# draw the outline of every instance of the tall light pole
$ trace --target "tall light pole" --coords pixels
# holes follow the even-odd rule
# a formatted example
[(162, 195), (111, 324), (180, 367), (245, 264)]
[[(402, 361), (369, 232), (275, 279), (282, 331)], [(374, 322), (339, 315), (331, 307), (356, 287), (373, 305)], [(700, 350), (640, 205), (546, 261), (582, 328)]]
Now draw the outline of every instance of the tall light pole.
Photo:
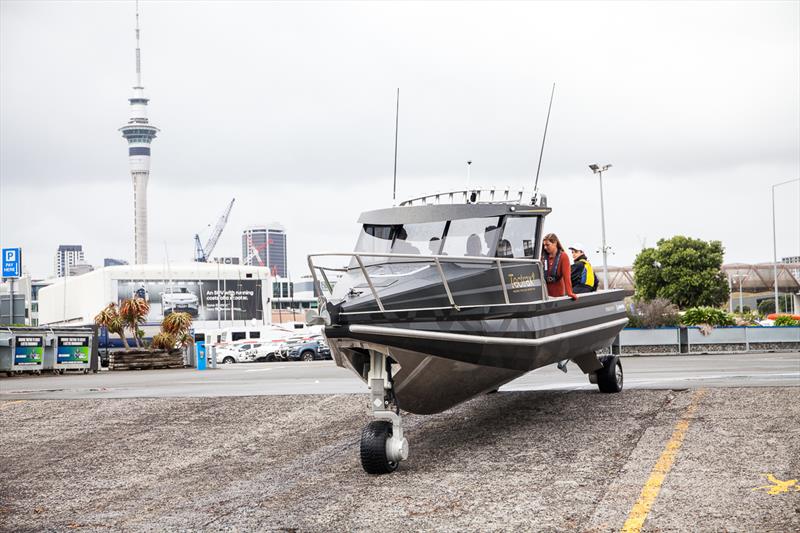
[(604, 211), (604, 199), (603, 194), (602, 173), (612, 167), (612, 164), (607, 164), (602, 167), (596, 164), (593, 164), (588, 166), (593, 172), (595, 174), (599, 174), (600, 186), (601, 212), (602, 245), (603, 269), (603, 286), (604, 290), (608, 290), (607, 273), (607, 250), (605, 230)]
[(795, 182), (800, 182), (800, 178), (797, 178), (772, 185), (772, 212), (773, 234), (773, 263), (774, 285), (774, 293), (775, 313), (780, 313), (779, 306), (778, 284), (777, 275), (777, 258), (776, 235), (775, 197), (775, 188), (779, 186)]

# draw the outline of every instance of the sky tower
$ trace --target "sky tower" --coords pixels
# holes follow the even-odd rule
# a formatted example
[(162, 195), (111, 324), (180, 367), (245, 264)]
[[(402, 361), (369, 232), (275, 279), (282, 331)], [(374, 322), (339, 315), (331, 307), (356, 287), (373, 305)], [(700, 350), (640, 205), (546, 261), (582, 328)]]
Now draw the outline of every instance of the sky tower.
[(136, 60), (136, 84), (133, 88), (134, 92), (129, 101), (131, 108), (131, 115), (128, 123), (119, 129), (129, 144), (129, 161), (134, 190), (134, 224), (135, 264), (148, 263), (147, 199), (147, 188), (150, 166), (150, 144), (155, 137), (159, 129), (149, 124), (147, 116), (147, 105), (149, 100), (144, 96), (144, 88), (141, 81), (141, 69), (139, 37), (140, 37), (138, 4), (137, 0), (136, 5), (136, 48), (135, 52)]

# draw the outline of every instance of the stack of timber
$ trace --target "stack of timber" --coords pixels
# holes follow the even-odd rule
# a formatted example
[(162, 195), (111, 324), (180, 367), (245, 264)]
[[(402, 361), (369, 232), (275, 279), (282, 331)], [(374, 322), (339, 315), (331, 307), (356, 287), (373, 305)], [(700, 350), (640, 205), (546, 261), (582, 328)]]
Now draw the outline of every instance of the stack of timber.
[(171, 352), (167, 352), (163, 350), (123, 350), (109, 353), (109, 370), (126, 370), (149, 369), (178, 368), (184, 368), (184, 363), (183, 352), (179, 350)]

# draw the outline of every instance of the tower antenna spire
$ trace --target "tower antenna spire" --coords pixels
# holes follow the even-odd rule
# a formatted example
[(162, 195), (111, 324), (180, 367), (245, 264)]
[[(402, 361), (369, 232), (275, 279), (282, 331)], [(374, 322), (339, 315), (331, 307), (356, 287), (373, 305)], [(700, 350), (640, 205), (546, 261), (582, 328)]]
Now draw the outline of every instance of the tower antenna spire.
[(148, 236), (147, 187), (149, 179), (150, 167), (151, 145), (160, 130), (151, 124), (147, 116), (147, 107), (149, 100), (145, 95), (141, 77), (139, 11), (139, 2), (136, 0), (136, 24), (135, 28), (136, 46), (136, 85), (133, 89), (133, 96), (128, 99), (131, 113), (128, 122), (119, 129), (129, 146), (128, 152), (130, 168), (134, 191), (134, 234), (135, 264), (146, 264), (148, 260)]
[(136, 27), (135, 31), (136, 39), (136, 65), (137, 83), (137, 87), (142, 87), (141, 76), (141, 63), (140, 40), (139, 17), (139, 4), (138, 0), (136, 0)]

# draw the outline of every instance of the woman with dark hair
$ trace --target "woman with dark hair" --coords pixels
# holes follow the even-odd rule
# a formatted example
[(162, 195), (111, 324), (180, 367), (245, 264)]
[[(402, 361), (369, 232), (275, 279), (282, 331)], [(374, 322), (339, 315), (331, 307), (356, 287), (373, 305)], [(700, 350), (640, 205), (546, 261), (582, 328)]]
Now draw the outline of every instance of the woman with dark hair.
[(574, 294), (571, 281), (571, 273), (569, 260), (557, 236), (553, 233), (549, 233), (543, 239), (543, 244), (542, 259), (544, 263), (548, 294), (552, 297), (556, 297), (568, 295), (575, 301), (578, 297)]

